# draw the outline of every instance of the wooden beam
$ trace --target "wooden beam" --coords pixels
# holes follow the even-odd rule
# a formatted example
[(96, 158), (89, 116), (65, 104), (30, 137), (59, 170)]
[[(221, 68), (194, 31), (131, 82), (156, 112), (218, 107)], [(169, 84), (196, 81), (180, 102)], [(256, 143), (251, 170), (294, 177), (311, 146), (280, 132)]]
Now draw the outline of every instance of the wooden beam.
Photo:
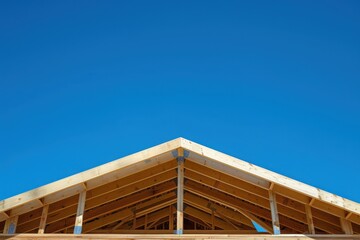
[[(86, 224), (85, 225), (83, 231), (85, 233), (92, 231), (107, 225), (124, 219), (128, 217), (133, 216), (133, 212), (129, 208), (125, 208), (121, 210), (114, 213), (113, 214), (104, 216)], [(136, 206), (140, 209), (144, 209), (142, 210), (138, 210), (137, 212), (137, 216), (142, 216), (149, 213), (150, 212), (156, 211), (165, 207), (167, 207), (171, 204), (173, 204), (176, 202), (176, 198), (165, 198), (165, 199), (161, 196), (162, 197), (151, 199), (153, 200), (146, 201)], [(166, 214), (168, 214), (168, 209), (164, 209), (166, 210)]]
[[(265, 235), (249, 231), (237, 230), (227, 231), (215, 230), (215, 232), (210, 230), (199, 230), (195, 231), (189, 230), (184, 231), (185, 234), (181, 236), (176, 236), (169, 230), (137, 230), (135, 233), (131, 230), (119, 230), (118, 234), (122, 234), (120, 238), (123, 240), (162, 239), (181, 240), (194, 240), (192, 239), (203, 240), (209, 239), (216, 240), (232, 239), (243, 240), (360, 240), (360, 235), (307, 235), (300, 234), (278, 235)], [(29, 234), (7, 235), (0, 235), (0, 240), (28, 240), (32, 239), (41, 240), (84, 240), (95, 240), (99, 239), (106, 240), (110, 240), (119, 239), (119, 235), (103, 233), (104, 234), (83, 234), (79, 235), (69, 234), (45, 234), (41, 235), (37, 234)]]
[(313, 221), (311, 206), (306, 204), (305, 206), (305, 210), (307, 219), (308, 229), (308, 233), (311, 234), (315, 234), (315, 229)]
[[(214, 150), (185, 139), (181, 139), (181, 147), (189, 151), (190, 153), (188, 158), (197, 162), (220, 169), (224, 172), (234, 176), (238, 176), (242, 179), (241, 175), (246, 174), (263, 181), (272, 182), (276, 185), (280, 185), (297, 192), (320, 200), (328, 203), (340, 209), (345, 209), (360, 215), (360, 208), (358, 203), (352, 201), (335, 195), (322, 190), (289, 178), (239, 159)], [(270, 184), (268, 186), (269, 189)]]
[(74, 229), (74, 234), (81, 234), (82, 232), (83, 218), (85, 206), (86, 196), (86, 191), (84, 191), (79, 194), (79, 199), (78, 204), (76, 217)]
[[(241, 213), (243, 214), (251, 212), (253, 216), (257, 216), (259, 219), (263, 219), (271, 222), (271, 213), (269, 210), (258, 207), (254, 205), (241, 200), (227, 195), (218, 191), (207, 187), (201, 186), (201, 184), (196, 183), (189, 180), (186, 182), (185, 189), (186, 190), (198, 195), (209, 199), (210, 200), (221, 203), (223, 205), (231, 208), (238, 211), (242, 211)], [(294, 230), (294, 233), (302, 233), (307, 231), (307, 226), (300, 222), (294, 221), (290, 218), (286, 218), (280, 215), (279, 217), (282, 225)], [(270, 226), (270, 232), (274, 231), (273, 230), (271, 224), (269, 227), (265, 228), (267, 224), (263, 220), (264, 224), (264, 229), (268, 230)], [(260, 225), (262, 221), (258, 221), (253, 218), (250, 218)]]
[(184, 160), (185, 162), (184, 155), (184, 150), (180, 148), (178, 151), (177, 162), (178, 160), (177, 185), (177, 220), (176, 218), (177, 225), (176, 234), (182, 234), (183, 232), (183, 226), (184, 222), (183, 215), (183, 205), (184, 185)]
[[(202, 211), (197, 208), (195, 208), (191, 206), (187, 206), (184, 210), (185, 213), (191, 216), (193, 216), (199, 219), (200, 219), (210, 227), (210, 229), (215, 230), (215, 226), (221, 229), (228, 230), (235, 230), (236, 228), (229, 224), (225, 221), (217, 217), (212, 217), (212, 215)], [(213, 227), (214, 224), (214, 229), (212, 229)]]
[(44, 205), (43, 208), (41, 217), (38, 231), (39, 234), (44, 234), (46, 225), (47, 217), (48, 215), (49, 205)]
[(195, 206), (200, 209), (209, 213), (210, 213), (210, 209), (209, 207), (213, 208), (216, 212), (220, 212), (231, 220), (248, 227), (253, 228), (253, 225), (251, 220), (247, 217), (242, 214), (238, 211), (233, 210), (233, 209), (222, 206), (213, 202), (212, 201), (209, 205), (209, 200), (206, 199), (194, 194), (189, 192), (185, 192), (184, 195), (184, 201), (185, 203), (190, 205)]
[[(175, 181), (168, 181), (170, 179), (176, 178), (176, 170), (171, 170), (154, 177), (149, 182), (145, 183), (140, 182), (135, 184), (121, 189), (110, 194), (103, 195), (103, 197), (98, 197), (91, 199), (87, 200), (85, 208), (87, 212), (85, 216), (88, 221), (88, 217), (93, 216), (87, 211), (95, 209), (95, 210), (99, 209), (99, 214), (105, 214), (120, 208), (123, 206), (129, 206), (139, 201), (137, 200), (145, 200), (176, 188), (176, 184)], [(50, 205), (47, 223), (54, 223), (61, 220), (74, 215), (77, 210), (77, 206), (73, 206), (65, 208), (62, 211), (50, 212), (54, 205)], [(19, 227), (19, 231), (21, 227), (21, 232), (27, 232), (37, 228), (38, 226), (38, 220), (33, 220), (33, 221), (20, 226)], [(149, 188), (156, 182), (160, 184), (153, 186), (153, 188)], [(120, 197), (123, 196), (120, 200), (114, 201), (114, 200)], [(111, 200), (113, 201), (105, 205), (102, 204), (106, 203)], [(54, 229), (51, 226), (50, 229)], [(167, 180), (166, 182), (163, 181)], [(163, 184), (160, 183), (164, 182)]]
[[(96, 219), (90, 223), (85, 225), (83, 232), (86, 232), (88, 228), (90, 232), (95, 229), (105, 221), (110, 221), (108, 224), (112, 223), (111, 221), (114, 220), (113, 222), (122, 220), (133, 215), (127, 213), (131, 212), (128, 208), (129, 206), (133, 206), (138, 203), (143, 201), (145, 199), (137, 194), (135, 194), (124, 198), (117, 201), (112, 204), (107, 204), (94, 209), (92, 209), (86, 212), (84, 221), (86, 222)], [(174, 191), (167, 192), (176, 188), (176, 184), (174, 182), (173, 185), (167, 185), (167, 187), (149, 189), (144, 192), (148, 194), (154, 198), (145, 197), (149, 200), (144, 202), (137, 205), (138, 208), (146, 208), (147, 211), (151, 210), (153, 205), (160, 205), (159, 201), (165, 201), (169, 198), (175, 198), (176, 203), (176, 195)], [(70, 218), (53, 223), (47, 227), (48, 232), (57, 232), (70, 227), (73, 226), (73, 222)], [(102, 215), (111, 213), (115, 211), (118, 211), (115, 216), (120, 216), (114, 219), (110, 216), (107, 218), (101, 218)], [(156, 196), (161, 195), (160, 198)], [(166, 192), (166, 194), (162, 194)], [(119, 209), (123, 209), (119, 211)]]
[(353, 230), (352, 225), (350, 221), (343, 218), (340, 218), (341, 227), (345, 234), (353, 234)]
[(215, 210), (213, 211), (216, 212), (217, 215), (219, 216), (229, 224), (233, 226), (233, 228), (239, 230), (239, 227), (235, 225), (235, 224), (231, 222), (229, 218), (221, 213)]
[(169, 230), (173, 230), (174, 228), (174, 222), (173, 209), (173, 205), (170, 205), (169, 208)]
[(256, 184), (248, 182), (230, 175), (228, 175), (216, 169), (209, 168), (208, 166), (199, 164), (190, 160), (186, 160), (184, 164), (186, 171), (187, 174), (189, 169), (191, 172), (195, 172), (204, 176), (206, 176), (220, 182), (225, 183), (232, 186), (243, 190), (247, 192), (267, 199), (268, 197), (268, 190), (258, 186)]
[[(207, 186), (238, 198), (266, 209), (270, 210), (269, 201), (268, 196), (266, 199), (249, 193), (225, 183), (214, 180), (207, 176), (199, 174), (187, 169), (185, 173), (185, 178)], [(285, 199), (281, 199), (284, 201), (284, 205), (278, 205), (277, 206), (279, 214), (283, 215), (289, 218), (291, 218), (297, 221), (304, 223), (306, 222), (306, 217), (305, 213), (287, 206)], [(303, 209), (303, 204), (299, 206)]]
[[(71, 176), (35, 189), (9, 198), (2, 201), (0, 207), (0, 211), (6, 211), (13, 208), (58, 192), (79, 184), (86, 182), (89, 190), (103, 184), (116, 180), (120, 176), (125, 176), (136, 173), (141, 169), (147, 169), (165, 162), (169, 161), (172, 157), (171, 151), (180, 147), (181, 138), (173, 140), (133, 154), (113, 161), (86, 171)], [(105, 174), (106, 178), (102, 178)]]
[(3, 232), (5, 234), (14, 234), (16, 233), (16, 229), (18, 220), (18, 216), (15, 216), (11, 217), (6, 220)]
[(269, 190), (269, 198), (271, 213), (273, 229), (273, 231), (275, 235), (280, 234), (280, 225), (278, 212), (277, 208), (276, 195), (272, 190)]

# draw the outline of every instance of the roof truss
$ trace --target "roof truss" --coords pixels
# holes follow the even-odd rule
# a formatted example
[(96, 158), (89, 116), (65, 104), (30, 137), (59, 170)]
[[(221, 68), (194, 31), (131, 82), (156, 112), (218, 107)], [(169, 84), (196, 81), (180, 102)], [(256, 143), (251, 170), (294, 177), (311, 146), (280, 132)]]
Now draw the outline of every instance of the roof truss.
[[(360, 234), (360, 205), (351, 201), (310, 186), (200, 145), (185, 139), (179, 138), (58, 181), (0, 202), (0, 227), (6, 233), (71, 233), (79, 226), (82, 233), (122, 233), (154, 231), (172, 232), (179, 228), (185, 232), (197, 231), (239, 233), (256, 233), (254, 222), (268, 233), (319, 234)], [(183, 185), (183, 190), (179, 192), (178, 185)], [(183, 223), (179, 225), (178, 218), (183, 219)], [(84, 208), (78, 208), (82, 203)], [(181, 168), (178, 162), (182, 161)]]

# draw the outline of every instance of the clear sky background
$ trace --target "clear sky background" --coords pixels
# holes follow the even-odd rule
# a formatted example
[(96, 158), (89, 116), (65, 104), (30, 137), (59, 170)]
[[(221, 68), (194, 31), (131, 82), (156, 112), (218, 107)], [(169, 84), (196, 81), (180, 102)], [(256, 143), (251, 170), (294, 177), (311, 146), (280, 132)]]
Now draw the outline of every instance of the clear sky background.
[(6, 198), (180, 136), (355, 201), (360, 202), (359, 180), (360, 162), (360, 1), (308, 1), (291, 1), (0, 1), (0, 199)]

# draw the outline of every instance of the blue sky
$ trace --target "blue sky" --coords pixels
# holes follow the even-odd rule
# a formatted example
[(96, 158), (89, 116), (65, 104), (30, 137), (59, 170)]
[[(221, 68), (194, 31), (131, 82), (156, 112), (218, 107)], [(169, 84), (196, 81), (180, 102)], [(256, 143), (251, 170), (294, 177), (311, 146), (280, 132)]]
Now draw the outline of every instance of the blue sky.
[(360, 1), (301, 1), (0, 1), (0, 183), (0, 200), (180, 136), (350, 199), (360, 202), (360, 194), (356, 185), (359, 181), (360, 157)]

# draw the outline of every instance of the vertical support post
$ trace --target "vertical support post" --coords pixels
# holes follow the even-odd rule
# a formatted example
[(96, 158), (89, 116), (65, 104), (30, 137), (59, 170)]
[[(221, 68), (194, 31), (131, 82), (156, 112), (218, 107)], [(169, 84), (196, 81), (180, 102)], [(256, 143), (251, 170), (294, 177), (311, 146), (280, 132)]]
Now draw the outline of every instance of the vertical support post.
[(74, 229), (74, 234), (80, 234), (82, 233), (83, 217), (85, 207), (86, 195), (86, 190), (85, 190), (81, 192), (80, 191), (78, 203), (77, 212)]
[(183, 234), (183, 221), (184, 223), (183, 216), (183, 205), (184, 185), (184, 150), (181, 148), (178, 149), (177, 160), (178, 164), (177, 168), (178, 172), (177, 181), (177, 220), (176, 218), (177, 226), (176, 233), (179, 234)]
[(276, 235), (280, 234), (280, 226), (278, 213), (276, 199), (276, 194), (271, 190), (269, 190), (269, 194), (270, 204), (271, 213), (273, 229), (274, 234)]
[(340, 218), (341, 227), (345, 234), (353, 234), (353, 230), (352, 225), (350, 221), (343, 218)]
[(3, 232), (5, 234), (15, 234), (16, 232), (16, 228), (18, 220), (18, 215), (16, 216), (11, 217), (6, 220)]
[(147, 230), (148, 228), (148, 216), (149, 215), (145, 214), (145, 219), (144, 230)]
[(307, 204), (305, 204), (305, 209), (307, 221), (308, 227), (308, 231), (310, 234), (314, 234), (316, 233), (315, 231), (314, 222), (313, 224), (313, 219), (312, 215), (311, 206)]
[(48, 213), (49, 205), (47, 204), (48, 205), (44, 205), (43, 208), (41, 217), (38, 231), (38, 234), (44, 234), (45, 230), (46, 224)]
[(173, 211), (173, 205), (170, 205), (169, 210), (170, 211), (169, 214), (169, 230), (173, 230), (174, 226), (174, 222)]
[(211, 214), (211, 224), (212, 230), (215, 230), (215, 218), (214, 211), (215, 210), (211, 209), (212, 213)]

